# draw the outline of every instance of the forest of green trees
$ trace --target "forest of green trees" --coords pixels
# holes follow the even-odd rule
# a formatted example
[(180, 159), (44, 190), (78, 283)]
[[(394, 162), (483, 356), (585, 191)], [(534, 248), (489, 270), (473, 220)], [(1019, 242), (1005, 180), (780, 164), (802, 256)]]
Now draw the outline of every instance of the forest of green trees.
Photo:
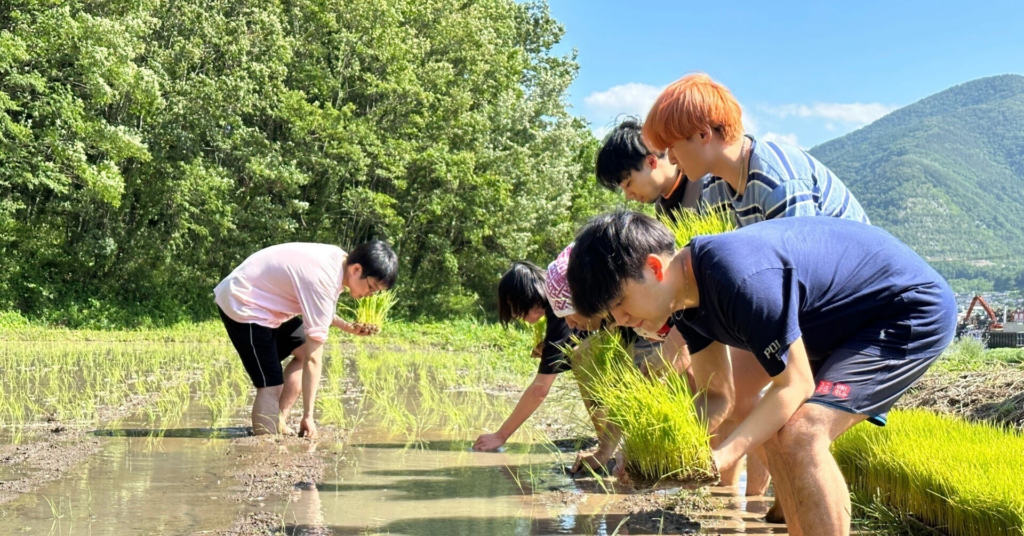
[(349, 247), (369, 238), (387, 239), (401, 255), (399, 289), (404, 313), (411, 316), (480, 315), (492, 309), (495, 281), (511, 259), (527, 258), (545, 263), (569, 242), (580, 221), (615, 201), (614, 194), (599, 189), (591, 177), (596, 141), (585, 122), (567, 113), (566, 90), (578, 70), (573, 56), (552, 53), (563, 32), (543, 3), (496, 0), (443, 1), (439, 0), (7, 0), (0, 5), (0, 250), (0, 310), (17, 311), (30, 319), (76, 326), (156, 324), (213, 317), (212, 288), (236, 263), (263, 246), (286, 241), (319, 241)]
[[(0, 310), (45, 323), (93, 327), (162, 324), (213, 317), (212, 287), (248, 254), (277, 242), (318, 241), (349, 247), (370, 238), (387, 239), (399, 253), (401, 311), (409, 318), (492, 317), (495, 282), (510, 260), (527, 258), (544, 265), (566, 245), (581, 222), (621, 199), (592, 181), (597, 142), (585, 121), (569, 113), (565, 92), (578, 72), (574, 55), (553, 52), (563, 32), (544, 3), (507, 0), (5, 0), (0, 9)], [(962, 292), (1024, 288), (1024, 76), (1000, 76), (965, 83), (901, 109), (871, 125), (812, 150), (850, 186), (874, 220), (923, 254)]]

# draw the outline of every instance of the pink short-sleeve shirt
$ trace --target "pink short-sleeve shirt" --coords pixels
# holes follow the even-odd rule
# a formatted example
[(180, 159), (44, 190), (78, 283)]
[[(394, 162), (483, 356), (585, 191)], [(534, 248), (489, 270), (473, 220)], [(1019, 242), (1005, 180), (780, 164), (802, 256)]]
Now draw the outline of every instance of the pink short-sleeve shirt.
[(216, 303), (229, 318), (241, 323), (252, 323), (271, 328), (277, 328), (284, 322), (301, 314), (307, 338), (322, 342), (326, 341), (329, 328), (333, 320), (339, 296), (343, 289), (342, 281), (346, 252), (336, 246), (314, 243), (287, 243), (269, 247), (254, 253), (218, 284), (214, 290)]

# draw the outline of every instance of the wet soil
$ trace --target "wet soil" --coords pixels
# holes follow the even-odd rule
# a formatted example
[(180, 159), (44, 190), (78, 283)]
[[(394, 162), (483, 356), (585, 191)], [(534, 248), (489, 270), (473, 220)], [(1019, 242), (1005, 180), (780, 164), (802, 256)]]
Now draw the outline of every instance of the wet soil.
[(337, 433), (329, 430), (322, 431), (319, 438), (314, 441), (289, 436), (254, 436), (233, 440), (227, 455), (235, 458), (237, 463), (241, 468), (231, 475), (239, 483), (234, 491), (233, 498), (242, 501), (261, 501), (268, 496), (289, 494), (293, 491), (311, 488), (322, 479), (326, 461), (316, 449), (320, 442), (338, 441)]
[[(50, 417), (30, 428), (30, 433), (15, 444), (0, 445), (0, 505), (9, 502), (21, 494), (31, 492), (43, 484), (60, 478), (67, 472), (76, 468), (101, 448), (100, 440), (95, 439), (91, 424), (63, 422)], [(110, 422), (130, 416), (156, 399), (160, 393), (154, 392), (146, 395), (134, 395), (118, 406), (104, 406), (97, 408), (97, 421)], [(0, 437), (0, 443), (11, 438)], [(11, 479), (11, 474), (19, 476)]]
[(0, 467), (4, 468), (0, 476), (0, 505), (9, 502), (21, 494), (31, 492), (47, 482), (58, 479), (67, 471), (79, 465), (100, 449), (99, 441), (86, 435), (83, 430), (70, 430), (65, 426), (53, 422), (49, 432), (44, 432), (40, 438), (31, 440), (19, 445), (10, 445), (0, 450)]

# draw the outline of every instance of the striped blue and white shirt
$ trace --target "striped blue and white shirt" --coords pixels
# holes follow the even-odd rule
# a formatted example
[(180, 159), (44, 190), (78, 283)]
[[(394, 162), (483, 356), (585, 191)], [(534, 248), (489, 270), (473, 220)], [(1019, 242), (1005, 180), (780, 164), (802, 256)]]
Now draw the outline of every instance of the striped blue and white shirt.
[(870, 223), (862, 207), (842, 182), (825, 166), (807, 152), (795, 147), (757, 139), (751, 137), (752, 145), (747, 183), (744, 193), (740, 195), (725, 181), (719, 177), (705, 177), (702, 195), (702, 204), (705, 208), (726, 210), (733, 214), (738, 227), (742, 227), (763, 221), (781, 217), (804, 216), (828, 216)]

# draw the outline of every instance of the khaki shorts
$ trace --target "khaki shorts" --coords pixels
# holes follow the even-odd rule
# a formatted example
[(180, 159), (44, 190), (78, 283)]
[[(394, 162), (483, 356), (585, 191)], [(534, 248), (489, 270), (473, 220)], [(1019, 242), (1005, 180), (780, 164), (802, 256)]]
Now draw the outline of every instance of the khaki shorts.
[(639, 336), (637, 340), (627, 350), (632, 357), (634, 363), (638, 369), (649, 372), (658, 371), (671, 366), (664, 361), (662, 354), (662, 349), (663, 343), (659, 341), (652, 341)]

